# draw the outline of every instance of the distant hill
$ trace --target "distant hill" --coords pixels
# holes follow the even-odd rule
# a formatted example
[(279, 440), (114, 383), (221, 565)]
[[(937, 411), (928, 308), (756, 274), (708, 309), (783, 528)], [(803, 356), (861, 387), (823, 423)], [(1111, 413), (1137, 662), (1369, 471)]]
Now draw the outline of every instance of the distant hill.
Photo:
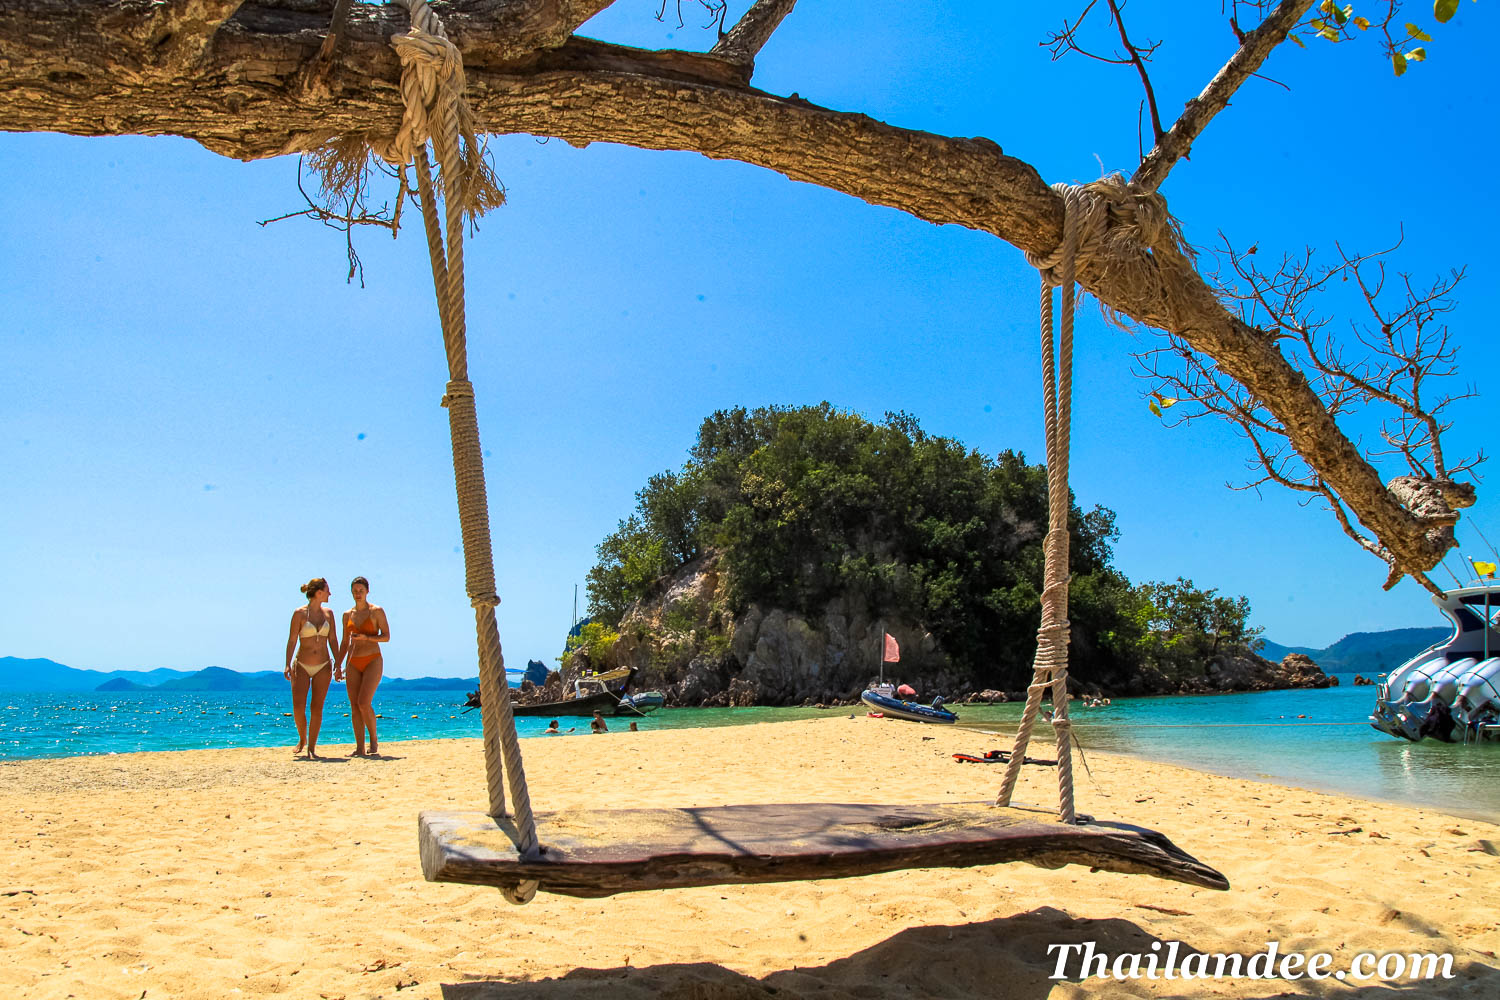
[[(146, 671), (111, 671), (81, 670), (44, 658), (0, 657), (0, 692), (119, 692), (153, 690), (168, 691), (208, 691), (271, 690), (285, 687), (287, 683), (281, 671), (241, 672), (215, 666), (196, 671), (157, 668)], [(472, 691), (478, 688), (478, 678), (449, 678), (435, 677), (401, 678), (385, 677), (382, 682), (383, 690), (432, 691)], [(507, 679), (512, 688), (520, 684), (522, 671), (507, 670)]]
[(145, 671), (109, 671), (79, 670), (45, 658), (0, 657), (0, 692), (28, 692), (32, 691), (59, 692), (94, 691), (102, 684), (118, 678), (147, 687), (154, 686), (166, 681), (187, 676), (192, 672), (162, 668)]
[(1309, 647), (1293, 646), (1284, 646), (1269, 640), (1263, 640), (1261, 647), (1256, 651), (1262, 656), (1268, 659), (1279, 662), (1287, 655), (1295, 653), (1305, 655), (1317, 661), (1323, 651)]
[(286, 688), (288, 682), (281, 671), (262, 671), (243, 673), (219, 667), (207, 667), (191, 675), (166, 681), (156, 686), (155, 690), (168, 691), (218, 691), (265, 690)]
[(1389, 671), (1425, 648), (1448, 638), (1452, 633), (1452, 628), (1439, 626), (1426, 628), (1410, 628), (1373, 632), (1363, 632), (1347, 635), (1324, 649), (1284, 646), (1268, 641), (1264, 642), (1259, 654), (1269, 659), (1279, 660), (1289, 653), (1302, 653), (1314, 660), (1325, 673), (1361, 673), (1367, 676)]
[(122, 677), (117, 677), (99, 685), (95, 690), (101, 692), (138, 691), (148, 690), (148, 687)]

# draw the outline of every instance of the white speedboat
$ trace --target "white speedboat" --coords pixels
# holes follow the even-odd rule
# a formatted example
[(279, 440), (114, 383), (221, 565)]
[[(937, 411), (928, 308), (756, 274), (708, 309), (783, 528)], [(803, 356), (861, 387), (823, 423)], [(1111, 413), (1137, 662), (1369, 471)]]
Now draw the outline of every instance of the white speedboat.
[(1413, 741), (1432, 738), (1448, 742), (1500, 741), (1500, 627), (1500, 582), (1453, 589), (1433, 602), (1455, 625), (1452, 637), (1427, 649), (1389, 673), (1376, 689), (1377, 701), (1369, 722), (1379, 731)]

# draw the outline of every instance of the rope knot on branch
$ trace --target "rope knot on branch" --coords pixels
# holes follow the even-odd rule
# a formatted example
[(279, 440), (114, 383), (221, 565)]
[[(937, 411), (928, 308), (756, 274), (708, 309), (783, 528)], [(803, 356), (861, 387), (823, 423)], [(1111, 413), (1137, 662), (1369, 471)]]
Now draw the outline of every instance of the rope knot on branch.
[(400, 84), (404, 107), (402, 125), (394, 137), (385, 142), (371, 139), (371, 150), (392, 166), (406, 167), (431, 140), (444, 173), (439, 196), (455, 200), (465, 213), (479, 215), (503, 203), (505, 196), (476, 136), (478, 125), (465, 96), (466, 80), (461, 53), (426, 0), (396, 0), (410, 11), (411, 26), (407, 32), (391, 39), (403, 67)]
[(1129, 182), (1122, 174), (1115, 174), (1085, 185), (1054, 183), (1051, 188), (1064, 200), (1063, 240), (1048, 254), (1025, 254), (1029, 263), (1038, 269), (1047, 285), (1061, 286), (1069, 282), (1068, 270), (1088, 269), (1107, 282), (1125, 281), (1133, 285), (1145, 280), (1155, 285), (1160, 283), (1160, 275), (1139, 273), (1140, 250), (1175, 256), (1192, 256), (1183, 243), (1180, 227), (1169, 211), (1164, 197)]

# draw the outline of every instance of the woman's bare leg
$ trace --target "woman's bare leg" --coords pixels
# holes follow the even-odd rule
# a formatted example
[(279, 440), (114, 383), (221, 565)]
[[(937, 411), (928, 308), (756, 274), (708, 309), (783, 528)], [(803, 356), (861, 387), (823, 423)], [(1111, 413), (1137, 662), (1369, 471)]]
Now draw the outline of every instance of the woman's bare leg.
[(292, 688), (294, 716), (299, 738), (294, 754), (300, 754), (306, 746), (307, 736), (306, 702), (311, 680), (303, 669), (294, 663), (293, 667)]
[(378, 751), (378, 744), (376, 722), (376, 715), (373, 709), (372, 700), (383, 674), (383, 658), (378, 656), (365, 668), (359, 684), (357, 713), (362, 717), (363, 723), (369, 734), (368, 754), (375, 755)]
[(361, 710), (359, 706), (359, 695), (364, 672), (350, 665), (346, 669), (346, 689), (350, 706), (350, 714), (355, 740), (354, 756), (365, 756), (365, 729)]
[(331, 663), (311, 678), (311, 710), (307, 732), (307, 749), (309, 758), (317, 758), (316, 745), (321, 726), (323, 707), (332, 674)]

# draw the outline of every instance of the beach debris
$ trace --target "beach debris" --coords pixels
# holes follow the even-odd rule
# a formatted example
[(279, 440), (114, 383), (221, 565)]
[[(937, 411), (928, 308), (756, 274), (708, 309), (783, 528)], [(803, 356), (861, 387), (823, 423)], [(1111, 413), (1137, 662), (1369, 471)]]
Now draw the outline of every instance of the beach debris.
[(1189, 911), (1149, 904), (1141, 904), (1137, 903), (1132, 905), (1137, 908), (1149, 910), (1175, 916), (1183, 916), (1192, 915)]
[(1376, 919), (1379, 924), (1388, 924), (1401, 917), (1401, 912), (1393, 908), (1387, 908), (1378, 915)]
[(1326, 831), (1327, 835), (1351, 835), (1357, 833), (1363, 832), (1362, 827), (1357, 826), (1347, 830), (1338, 830)]
[(1500, 855), (1500, 851), (1492, 841), (1482, 838), (1477, 838), (1465, 846), (1465, 850), (1469, 852), (1477, 852), (1489, 855)]

